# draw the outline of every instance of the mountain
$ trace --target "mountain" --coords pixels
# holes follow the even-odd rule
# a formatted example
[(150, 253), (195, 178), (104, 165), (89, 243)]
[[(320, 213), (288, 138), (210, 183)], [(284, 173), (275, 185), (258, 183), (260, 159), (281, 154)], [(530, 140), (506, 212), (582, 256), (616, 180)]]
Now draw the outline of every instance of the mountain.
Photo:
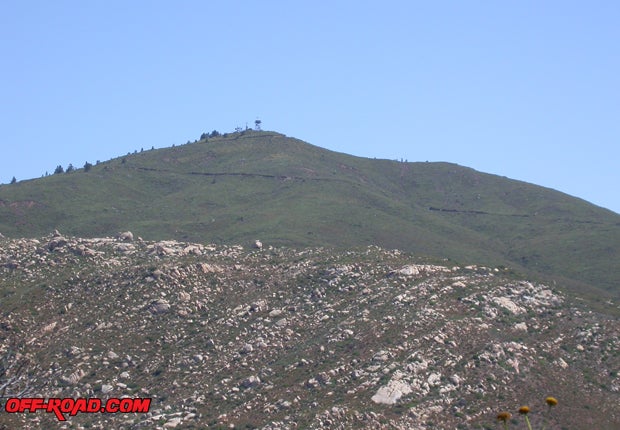
[[(211, 245), (174, 241), (153, 241), (107, 238), (82, 238), (57, 235), (36, 238), (0, 240), (0, 397), (0, 429), (76, 428), (81, 429), (202, 429), (207, 428), (268, 429), (496, 429), (499, 412), (511, 412), (510, 428), (527, 428), (517, 409), (526, 404), (535, 429), (611, 430), (620, 428), (620, 321), (566, 295), (560, 288), (521, 278), (505, 268), (479, 265), (465, 266), (374, 246), (337, 251), (326, 248), (252, 248), (228, 245)], [(66, 423), (59, 423), (55, 413), (5, 413), (5, 399), (16, 395), (46, 398), (79, 399), (151, 398), (149, 413), (65, 413)], [(544, 400), (552, 395), (559, 403), (549, 408)]]
[(362, 158), (326, 150), (274, 132), (245, 131), (164, 149), (143, 151), (103, 162), (90, 168), (0, 187), (0, 232), (9, 237), (33, 237), (47, 234), (55, 229), (74, 236), (112, 236), (129, 229), (146, 240), (172, 239), (204, 243), (248, 245), (258, 238), (267, 245), (297, 247), (317, 246), (341, 248), (373, 245), (452, 260), (460, 264), (473, 263), (507, 267), (548, 282), (555, 282), (603, 303), (608, 295), (620, 297), (620, 215), (551, 189), (480, 172), (451, 163), (403, 162)]

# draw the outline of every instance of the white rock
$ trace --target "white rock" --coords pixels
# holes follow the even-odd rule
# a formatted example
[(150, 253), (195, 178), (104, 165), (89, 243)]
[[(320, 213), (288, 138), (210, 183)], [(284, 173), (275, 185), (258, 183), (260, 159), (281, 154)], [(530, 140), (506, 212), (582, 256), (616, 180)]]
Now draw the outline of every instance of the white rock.
[(453, 385), (458, 386), (459, 386), (462, 381), (462, 377), (461, 379), (457, 374), (455, 374), (451, 376), (450, 375), (449, 380)]
[(127, 231), (119, 234), (118, 239), (122, 241), (130, 242), (133, 241), (134, 237), (132, 233), (133, 232)]
[(371, 400), (376, 403), (383, 404), (393, 405), (404, 395), (410, 394), (412, 390), (411, 386), (407, 383), (401, 380), (392, 380), (385, 386), (380, 388), (374, 396), (372, 396)]
[(436, 385), (440, 383), (441, 378), (441, 374), (437, 373), (431, 373), (427, 379), (428, 384), (432, 386), (432, 385)]
[(417, 275), (421, 272), (420, 271), (418, 267), (414, 265), (408, 265), (399, 270), (398, 273), (408, 276), (413, 276)]
[(514, 329), (522, 331), (527, 332), (528, 328), (527, 324), (524, 322), (519, 322), (521, 323), (517, 323), (514, 325)]
[(163, 426), (165, 428), (175, 428), (182, 422), (182, 418), (176, 417), (175, 417), (166, 422)]
[(78, 369), (72, 373), (67, 377), (62, 376), (60, 379), (67, 384), (71, 384), (71, 385), (75, 384), (81, 380), (86, 374), (84, 370), (82, 369)]
[(515, 304), (513, 301), (506, 297), (494, 297), (493, 302), (506, 309), (512, 313), (516, 315), (521, 314), (525, 312), (525, 309)]
[(275, 309), (269, 312), (269, 317), (272, 318), (278, 317), (282, 315), (283, 313), (284, 312), (280, 309)]

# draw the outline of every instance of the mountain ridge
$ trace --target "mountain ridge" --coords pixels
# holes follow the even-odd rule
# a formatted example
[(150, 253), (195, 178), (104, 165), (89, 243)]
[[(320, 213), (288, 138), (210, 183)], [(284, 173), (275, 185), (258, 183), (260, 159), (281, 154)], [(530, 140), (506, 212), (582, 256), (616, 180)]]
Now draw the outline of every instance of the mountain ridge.
[(86, 236), (111, 235), (128, 229), (147, 239), (170, 238), (186, 241), (247, 244), (258, 238), (276, 246), (330, 246), (341, 247), (376, 245), (460, 261), (509, 266), (571, 285), (572, 289), (593, 294), (619, 294), (620, 276), (615, 264), (620, 258), (620, 215), (551, 189), (480, 172), (451, 163), (405, 162), (357, 157), (327, 150), (274, 132), (247, 131), (207, 139), (188, 144), (130, 154), (97, 164), (91, 168), (0, 187), (0, 232), (12, 237), (46, 234), (56, 228), (69, 234)]

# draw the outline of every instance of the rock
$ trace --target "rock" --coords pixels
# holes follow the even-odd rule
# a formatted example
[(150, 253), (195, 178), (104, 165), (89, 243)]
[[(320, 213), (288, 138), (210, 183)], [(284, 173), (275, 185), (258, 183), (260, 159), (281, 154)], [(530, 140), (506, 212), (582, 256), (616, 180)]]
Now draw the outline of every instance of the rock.
[(513, 301), (506, 297), (493, 297), (493, 302), (506, 309), (512, 313), (516, 315), (520, 314), (525, 313), (525, 309), (515, 304)]
[(54, 239), (50, 240), (47, 245), (47, 247), (49, 251), (53, 251), (58, 248), (64, 247), (67, 243), (67, 239), (61, 236), (55, 236)]
[(412, 389), (409, 384), (401, 380), (396, 380), (392, 379), (386, 386), (380, 388), (374, 396), (372, 396), (371, 400), (376, 403), (383, 404), (392, 405), (398, 402), (399, 399), (403, 396), (411, 393)]
[(243, 380), (241, 384), (243, 388), (252, 388), (256, 387), (260, 385), (261, 381), (259, 377), (253, 375)]
[(311, 388), (316, 388), (320, 385), (318, 380), (314, 378), (310, 378), (306, 383), (306, 387)]
[(528, 327), (526, 323), (524, 322), (519, 322), (521, 323), (517, 323), (514, 325), (514, 329), (517, 330), (526, 332), (528, 331)]
[(55, 321), (41, 328), (42, 333), (48, 333), (54, 330), (57, 325), (57, 322)]
[(462, 380), (463, 379), (456, 374), (453, 375), (448, 378), (448, 379), (453, 385), (458, 386), (461, 384)]
[(182, 422), (182, 418), (178, 417), (175, 417), (166, 422), (163, 426), (165, 428), (176, 428)]
[(67, 355), (70, 357), (75, 357), (79, 356), (82, 352), (82, 349), (76, 346), (71, 346), (67, 352)]
[(118, 244), (115, 249), (119, 252), (122, 253), (127, 253), (131, 252), (135, 250), (135, 246), (131, 244), (127, 243), (121, 243), (123, 244)]
[(256, 240), (254, 244), (254, 247), (260, 250), (263, 248), (263, 245), (261, 241), (257, 240)]
[(438, 385), (440, 382), (441, 378), (441, 374), (437, 373), (431, 373), (427, 379), (427, 383), (431, 386)]
[(63, 376), (59, 379), (63, 382), (70, 385), (74, 385), (82, 379), (86, 374), (84, 370), (82, 369), (78, 369), (72, 373), (68, 376), (67, 377)]
[(409, 265), (400, 269), (398, 272), (399, 273), (403, 275), (410, 276), (414, 276), (419, 274), (420, 272), (417, 266), (413, 265)]
[(268, 304), (266, 300), (258, 300), (250, 305), (250, 310), (253, 312), (262, 312), (267, 310), (268, 308)]
[(198, 246), (192, 245), (190, 245), (184, 248), (182, 253), (185, 255), (202, 255), (202, 252)]
[(157, 299), (150, 304), (149, 309), (151, 313), (156, 314), (161, 314), (169, 311), (171, 306), (170, 305), (166, 300), (162, 299)]
[(248, 354), (254, 351), (254, 349), (252, 345), (248, 343), (246, 343), (242, 348), (240, 351), (242, 354)]
[(108, 384), (103, 384), (101, 387), (101, 392), (104, 394), (106, 394), (112, 391), (114, 387), (112, 385)]
[(389, 353), (386, 351), (378, 351), (373, 357), (373, 361), (380, 362), (384, 362), (388, 360), (389, 358)]
[(223, 271), (221, 267), (214, 265), (206, 263), (198, 263), (198, 266), (202, 272), (203, 273), (220, 273)]
[(85, 256), (93, 256), (96, 254), (95, 251), (89, 248), (82, 244), (79, 245), (73, 249), (73, 251), (76, 255)]
[(280, 409), (289, 409), (292, 405), (292, 403), (291, 402), (286, 400), (280, 399), (277, 403), (277, 407)]
[(153, 245), (153, 253), (161, 256), (172, 255), (175, 253), (174, 249), (170, 247), (166, 244), (162, 242)]
[(132, 232), (128, 231), (126, 231), (119, 234), (118, 237), (119, 240), (125, 242), (132, 242), (134, 239)]
[(281, 309), (275, 309), (269, 312), (269, 317), (271, 318), (275, 318), (280, 316), (284, 313), (283, 312)]

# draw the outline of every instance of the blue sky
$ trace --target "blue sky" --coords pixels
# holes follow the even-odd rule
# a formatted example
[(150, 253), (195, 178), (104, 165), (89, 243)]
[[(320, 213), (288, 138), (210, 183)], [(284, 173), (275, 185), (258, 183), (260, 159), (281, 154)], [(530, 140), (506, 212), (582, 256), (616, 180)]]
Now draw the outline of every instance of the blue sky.
[(1, 132), (0, 183), (39, 177), (59, 165), (79, 167), (145, 148), (170, 146), (198, 138), (206, 130), (230, 131), (260, 118), (263, 126), (329, 149), (365, 157), (450, 162), (560, 190), (620, 213), (620, 148), (620, 1), (311, 1), (62, 1), (7, 0), (0, 3), (0, 128)]

